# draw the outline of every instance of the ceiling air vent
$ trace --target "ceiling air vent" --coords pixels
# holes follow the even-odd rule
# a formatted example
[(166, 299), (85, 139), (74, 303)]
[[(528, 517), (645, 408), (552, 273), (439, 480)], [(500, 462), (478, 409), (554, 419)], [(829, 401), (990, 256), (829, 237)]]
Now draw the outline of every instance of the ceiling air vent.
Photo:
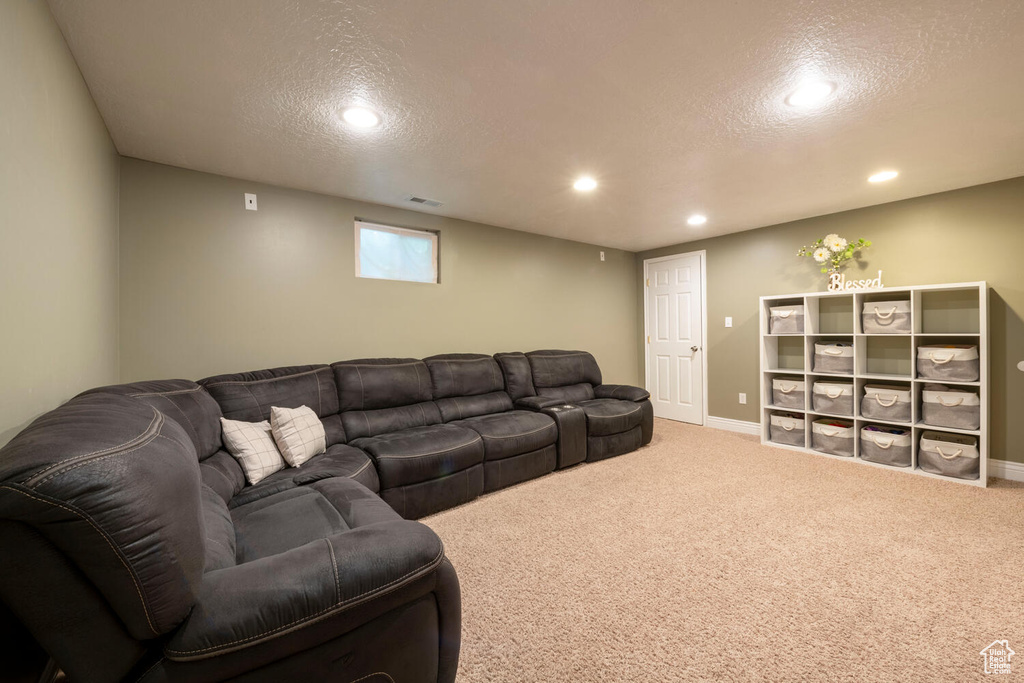
[(405, 198), (406, 201), (434, 208), (442, 207), (443, 203), (439, 201), (431, 199), (410, 195)]

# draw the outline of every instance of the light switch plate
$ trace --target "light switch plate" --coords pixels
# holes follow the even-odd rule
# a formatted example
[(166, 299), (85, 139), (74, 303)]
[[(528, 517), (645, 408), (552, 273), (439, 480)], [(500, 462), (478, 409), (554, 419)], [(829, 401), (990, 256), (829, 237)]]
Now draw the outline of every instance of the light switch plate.
[(245, 202), (245, 206), (246, 210), (257, 211), (257, 198), (256, 194), (250, 193), (244, 193)]
[(747, 397), (746, 393), (739, 393), (739, 404), (744, 405), (748, 404), (747, 403)]
[(725, 317), (725, 327), (730, 329), (733, 325), (733, 321), (732, 317)]

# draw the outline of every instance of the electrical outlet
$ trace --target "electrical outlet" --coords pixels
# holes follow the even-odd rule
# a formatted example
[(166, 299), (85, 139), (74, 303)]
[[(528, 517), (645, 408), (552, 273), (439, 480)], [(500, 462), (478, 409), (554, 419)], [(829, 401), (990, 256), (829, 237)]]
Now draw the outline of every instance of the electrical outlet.
[(256, 194), (250, 193), (244, 193), (245, 205), (245, 210), (257, 211), (257, 198)]
[(733, 327), (733, 318), (731, 317), (725, 317), (725, 328), (729, 328)]
[(604, 262), (605, 260), (605, 253), (604, 251), (600, 251), (600, 261)]
[(748, 404), (747, 403), (747, 397), (746, 393), (739, 393), (739, 404), (744, 405)]
[(1024, 361), (1020, 361), (1017, 366), (1019, 370), (1024, 371)]

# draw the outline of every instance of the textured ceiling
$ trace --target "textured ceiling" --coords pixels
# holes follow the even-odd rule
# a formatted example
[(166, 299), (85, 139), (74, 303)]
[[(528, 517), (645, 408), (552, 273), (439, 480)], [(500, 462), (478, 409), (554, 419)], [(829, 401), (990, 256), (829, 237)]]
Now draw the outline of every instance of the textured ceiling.
[[(721, 0), (717, 2), (576, 0), (444, 0), (343, 2), (319, 0), (50, 0), (50, 4), (121, 154), (178, 166), (407, 208), (410, 194), (442, 200), (443, 208), (425, 211), (613, 247), (639, 250), (1011, 177), (1024, 175), (1024, 3), (1019, 0)], [(785, 106), (785, 95), (807, 77), (825, 77), (839, 86), (833, 101), (812, 115)], [(350, 103), (365, 103), (383, 115), (383, 124), (372, 131), (353, 131), (338, 122), (337, 111)], [(570, 183), (581, 173), (595, 176), (601, 185), (590, 195), (574, 192)], [(886, 167), (901, 170), (897, 181), (871, 186), (865, 176)], [(707, 225), (689, 228), (684, 219), (694, 211), (708, 214)]]

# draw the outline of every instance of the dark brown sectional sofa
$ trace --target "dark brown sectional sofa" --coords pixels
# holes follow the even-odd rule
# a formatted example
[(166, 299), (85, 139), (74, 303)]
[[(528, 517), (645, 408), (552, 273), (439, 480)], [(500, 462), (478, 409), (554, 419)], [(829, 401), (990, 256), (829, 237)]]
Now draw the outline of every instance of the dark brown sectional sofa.
[[(222, 375), (199, 381), (163, 380), (92, 389), (35, 421), (0, 451), (0, 631), (33, 644), (21, 653), (30, 659), (39, 646), (75, 681), (255, 681), (314, 680), (374, 683), (454, 680), (462, 628), (458, 579), (436, 535), (416, 519), (561, 468), (623, 454), (651, 441), (654, 415), (647, 393), (640, 388), (604, 384), (594, 356), (578, 350), (496, 354), (447, 354), (424, 359), (368, 359)], [(312, 407), (325, 427), (327, 450), (297, 468), (282, 469), (251, 486), (221, 441), (220, 417), (252, 422), (268, 419), (271, 406), (292, 407)]]

